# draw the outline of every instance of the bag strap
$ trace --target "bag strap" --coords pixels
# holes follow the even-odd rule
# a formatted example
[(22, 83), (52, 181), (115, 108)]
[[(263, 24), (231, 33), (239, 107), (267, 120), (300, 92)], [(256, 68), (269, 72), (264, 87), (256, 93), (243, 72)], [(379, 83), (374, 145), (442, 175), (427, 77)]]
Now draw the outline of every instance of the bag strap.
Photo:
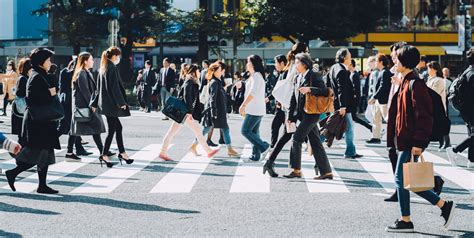
[[(419, 156), (421, 163), (425, 163), (426, 162), (424, 158), (423, 153)], [(411, 153), (410, 163), (414, 163), (414, 157), (416, 157), (412, 154)]]

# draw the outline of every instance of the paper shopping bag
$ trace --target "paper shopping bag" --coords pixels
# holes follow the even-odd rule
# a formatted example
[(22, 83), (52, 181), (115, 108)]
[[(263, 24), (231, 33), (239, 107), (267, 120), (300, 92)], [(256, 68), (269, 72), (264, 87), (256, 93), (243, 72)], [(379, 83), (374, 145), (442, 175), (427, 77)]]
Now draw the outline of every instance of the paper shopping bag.
[(409, 162), (403, 164), (403, 172), (404, 188), (410, 191), (414, 192), (418, 192), (430, 190), (434, 187), (434, 180), (433, 163), (425, 161), (423, 155), (420, 155), (421, 161), (419, 162), (414, 162), (414, 157), (412, 156)]

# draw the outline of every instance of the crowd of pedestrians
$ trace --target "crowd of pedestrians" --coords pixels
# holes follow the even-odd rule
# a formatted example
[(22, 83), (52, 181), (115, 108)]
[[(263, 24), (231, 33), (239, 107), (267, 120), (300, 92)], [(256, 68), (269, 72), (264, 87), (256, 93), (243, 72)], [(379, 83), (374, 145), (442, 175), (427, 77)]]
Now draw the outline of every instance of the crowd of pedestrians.
[[(368, 58), (369, 73), (365, 77), (357, 71), (356, 63), (347, 48), (340, 48), (335, 55), (335, 63), (324, 72), (314, 64), (307, 45), (299, 41), (287, 54), (274, 57), (276, 74), (272, 79), (259, 55), (248, 55), (245, 73), (235, 73), (229, 82), (226, 76), (227, 66), (222, 62), (203, 61), (201, 66), (194, 64), (182, 64), (178, 74), (170, 59), (165, 58), (161, 70), (154, 69), (150, 61), (145, 61), (145, 68), (139, 71), (135, 87), (141, 110), (149, 113), (153, 110), (152, 95), (158, 96), (163, 112), (176, 99), (184, 103), (186, 115), (180, 122), (173, 115), (162, 120), (173, 119), (163, 141), (159, 158), (165, 161), (172, 161), (167, 152), (172, 140), (184, 124), (191, 129), (195, 138), (189, 149), (196, 156), (200, 155), (197, 145), (201, 146), (210, 159), (220, 151), (211, 140), (214, 128), (220, 132), (219, 144), (225, 144), (229, 157), (240, 157), (232, 142), (228, 119), (228, 113), (239, 113), (243, 119), (241, 134), (253, 145), (249, 161), (266, 160), (262, 172), (274, 178), (279, 176), (274, 167), (276, 157), (291, 139), (291, 147), (288, 161), (291, 172), (283, 176), (288, 179), (302, 178), (301, 159), (305, 144), (315, 161), (315, 180), (332, 180), (334, 176), (324, 145), (332, 143), (332, 138), (326, 138), (336, 123), (345, 142), (344, 158), (349, 159), (364, 159), (357, 151), (355, 143), (354, 122), (361, 124), (372, 132), (367, 144), (382, 144), (385, 134), (388, 155), (395, 178), (396, 192), (384, 201), (399, 202), (401, 217), (385, 229), (391, 232), (412, 232), (414, 227), (411, 221), (409, 192), (405, 189), (403, 165), (413, 157), (417, 159), (434, 139), (438, 142), (440, 150), (445, 149), (453, 164), (457, 154), (468, 148), (469, 162), (474, 160), (474, 131), (473, 98), (474, 48), (466, 54), (470, 65), (454, 82), (449, 77), (449, 70), (441, 68), (439, 62), (429, 61), (419, 53), (418, 49), (403, 42), (397, 42), (390, 47), (390, 57), (380, 53)], [(46, 184), (48, 167), (56, 162), (54, 149), (60, 149), (59, 136), (68, 135), (66, 161), (81, 162), (80, 156), (93, 154), (84, 149), (82, 137), (91, 135), (101, 156), (97, 159), (109, 168), (116, 165), (110, 147), (114, 136), (117, 143), (119, 164), (130, 164), (134, 162), (126, 152), (120, 118), (130, 116), (130, 107), (118, 67), (122, 53), (118, 47), (110, 47), (102, 53), (97, 78), (91, 71), (94, 65), (93, 55), (87, 52), (80, 53), (62, 70), (58, 80), (51, 72), (53, 51), (43, 48), (34, 49), (28, 58), (21, 59), (17, 70), (13, 61), (7, 62), (7, 74), (1, 74), (4, 98), (4, 115), (8, 104), (13, 102), (12, 117), (12, 134), (18, 135), (18, 143), (0, 135), (0, 143), (16, 158), (17, 167), (6, 172), (9, 187), (15, 192), (15, 179), (21, 173), (36, 166), (39, 179), (37, 193), (59, 193)], [(443, 109), (441, 113), (447, 118), (450, 103), (459, 111), (467, 125), (469, 137), (455, 148), (450, 145), (449, 130), (436, 137), (438, 118), (432, 92), (440, 98)], [(440, 197), (444, 181), (436, 175), (434, 189), (416, 193), (439, 208), (447, 228), (450, 223), (455, 204)], [(267, 142), (260, 134), (262, 118), (267, 113), (275, 114), (271, 125), (271, 139)], [(364, 111), (367, 106), (366, 118), (359, 117), (358, 112)], [(100, 135), (104, 133), (108, 133), (103, 143)]]

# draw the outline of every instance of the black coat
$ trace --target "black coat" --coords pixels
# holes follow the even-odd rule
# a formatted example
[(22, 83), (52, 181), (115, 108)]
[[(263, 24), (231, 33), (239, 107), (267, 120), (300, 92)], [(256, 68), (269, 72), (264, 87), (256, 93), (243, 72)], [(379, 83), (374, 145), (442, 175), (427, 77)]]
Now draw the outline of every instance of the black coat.
[(214, 126), (214, 128), (228, 128), (227, 117), (227, 104), (226, 93), (224, 89), (224, 82), (214, 77), (210, 80), (209, 91), (209, 102), (206, 106), (206, 112), (205, 117), (203, 123), (206, 127), (210, 126)]
[(354, 89), (354, 98), (357, 104), (357, 106), (359, 102), (361, 97), (361, 83), (360, 76), (359, 72), (355, 71), (356, 72), (351, 73), (351, 79)]
[(339, 110), (341, 108), (346, 108), (347, 112), (355, 112), (354, 92), (354, 88), (352, 83), (350, 79), (350, 72), (346, 69), (344, 65), (340, 63), (335, 63), (330, 69), (328, 75), (329, 82), (327, 82), (328, 86), (333, 88), (335, 96), (334, 104), (335, 110)]
[(375, 99), (381, 104), (387, 104), (390, 92), (391, 86), (391, 77), (393, 76), (391, 72), (390, 72), (388, 68), (384, 68), (378, 75), (376, 85), (376, 91), (373, 97)]
[[(42, 149), (60, 149), (60, 144), (57, 131), (57, 122), (41, 122), (32, 120), (28, 109), (25, 113), (23, 135), (26, 140), (26, 146), (31, 148)], [(39, 68), (40, 69), (33, 69), (33, 72), (27, 83), (26, 98), (25, 96), (27, 107), (32, 108), (36, 106), (50, 105), (54, 104), (54, 97), (50, 95), (49, 85), (44, 81), (48, 79), (48, 74), (43, 69)]]
[(474, 109), (473, 111), (474, 105), (474, 68), (472, 65), (466, 69), (463, 74), (465, 74), (466, 80), (466, 88), (460, 90), (463, 96), (461, 97), (466, 99), (463, 105), (463, 108), (461, 108), (461, 115), (465, 122), (470, 123), (471, 123), (471, 126), (474, 125)]
[(60, 72), (59, 83), (59, 95), (60, 101), (63, 107), (65, 114), (64, 118), (59, 122), (58, 131), (60, 135), (64, 135), (69, 134), (70, 130), (71, 121), (72, 115), (72, 78), (74, 71), (66, 68)]
[(159, 89), (163, 86), (163, 78), (164, 80), (164, 87), (165, 87), (167, 91), (171, 92), (171, 89), (175, 88), (177, 83), (176, 80), (176, 74), (174, 70), (169, 67), (167, 71), (165, 76), (162, 75), (165, 73), (165, 68), (162, 68), (160, 71), (160, 75), (158, 80), (157, 81), (156, 88)]
[[(94, 99), (96, 88), (96, 84), (91, 73), (84, 70), (81, 70), (76, 81), (73, 84), (73, 113), (76, 108), (90, 108), (90, 102)], [(72, 116), (71, 129), (71, 135), (95, 135), (100, 134), (105, 132), (105, 127), (103, 121), (102, 116), (96, 112), (92, 114), (92, 119), (88, 122), (77, 122)]]
[[(125, 89), (122, 82), (118, 68), (109, 60), (108, 64), (108, 68), (104, 74), (99, 74), (97, 82), (97, 89), (95, 99), (92, 101), (91, 106), (97, 108), (97, 113), (110, 117), (125, 117), (130, 116), (130, 112), (127, 101), (126, 96)], [(126, 110), (120, 108), (125, 105), (128, 105)]]
[(192, 114), (194, 120), (200, 121), (202, 116), (201, 117), (203, 110), (203, 105), (200, 103), (199, 98), (199, 86), (194, 80), (190, 79), (184, 82), (178, 95), (179, 98), (183, 99), (189, 111), (189, 114)]
[[(27, 77), (21, 75), (18, 80), (16, 86), (16, 96), (19, 97), (26, 97), (26, 87), (28, 79)], [(19, 135), (21, 135), (22, 130), (23, 118), (24, 117), (19, 117), (12, 113), (12, 122), (11, 120), (12, 128), (12, 134)]]
[[(295, 89), (302, 87), (311, 87), (311, 94), (315, 96), (328, 96), (328, 89), (323, 80), (321, 74), (313, 72), (311, 69), (306, 74), (303, 80), (300, 85), (296, 85), (296, 79), (295, 82)], [(301, 120), (304, 113), (304, 107), (306, 99), (306, 96), (298, 91), (296, 94), (294, 90), (291, 100), (289, 110), (289, 120), (295, 122), (298, 120)], [(298, 96), (298, 101), (297, 99)]]

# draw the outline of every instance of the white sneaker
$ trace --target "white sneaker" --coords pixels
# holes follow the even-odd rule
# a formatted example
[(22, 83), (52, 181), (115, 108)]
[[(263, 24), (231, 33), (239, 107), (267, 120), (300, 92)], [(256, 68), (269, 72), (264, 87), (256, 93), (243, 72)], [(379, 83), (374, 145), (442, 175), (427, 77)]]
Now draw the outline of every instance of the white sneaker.
[(452, 165), (454, 166), (455, 165), (455, 161), (457, 158), (457, 152), (456, 154), (453, 150), (453, 147), (450, 147), (446, 149), (447, 156), (451, 164)]

